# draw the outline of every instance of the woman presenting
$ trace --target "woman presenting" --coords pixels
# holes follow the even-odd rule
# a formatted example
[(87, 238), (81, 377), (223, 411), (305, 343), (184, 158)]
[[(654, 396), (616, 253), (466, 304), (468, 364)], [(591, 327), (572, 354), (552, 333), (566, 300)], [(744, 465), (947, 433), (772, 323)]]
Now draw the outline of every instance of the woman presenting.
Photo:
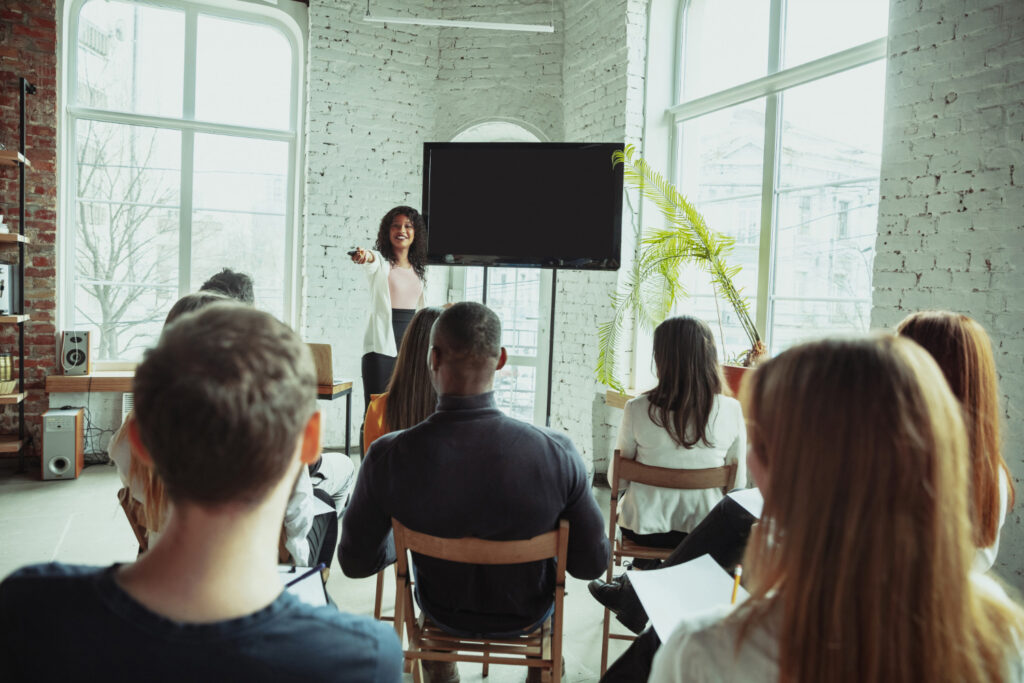
[(426, 259), (426, 225), (420, 213), (408, 206), (399, 206), (390, 210), (381, 221), (374, 250), (358, 248), (351, 252), (352, 261), (363, 265), (370, 284), (371, 314), (364, 339), (364, 354), (361, 362), (364, 394), (364, 408), (368, 405), (371, 395), (383, 393), (388, 384), (403, 335), (416, 310), (424, 306), (425, 267)]

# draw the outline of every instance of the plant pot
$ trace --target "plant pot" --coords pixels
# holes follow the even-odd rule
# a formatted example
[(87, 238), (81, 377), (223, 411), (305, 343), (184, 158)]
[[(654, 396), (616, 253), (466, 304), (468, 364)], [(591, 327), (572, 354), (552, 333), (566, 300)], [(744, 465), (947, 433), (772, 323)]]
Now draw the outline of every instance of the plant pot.
[(738, 398), (742, 382), (745, 375), (751, 368), (729, 364), (723, 364), (721, 366), (725, 382), (732, 396)]

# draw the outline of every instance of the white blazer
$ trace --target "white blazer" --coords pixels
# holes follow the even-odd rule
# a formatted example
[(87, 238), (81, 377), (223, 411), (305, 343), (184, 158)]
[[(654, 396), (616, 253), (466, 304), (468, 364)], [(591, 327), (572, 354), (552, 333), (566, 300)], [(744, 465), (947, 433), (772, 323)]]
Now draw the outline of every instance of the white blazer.
[[(737, 400), (723, 395), (715, 396), (708, 422), (707, 436), (712, 445), (707, 447), (702, 440), (688, 450), (676, 444), (664, 427), (657, 426), (650, 418), (648, 411), (650, 403), (645, 394), (626, 402), (617, 447), (624, 458), (634, 459), (643, 464), (674, 469), (698, 469), (711, 468), (733, 463), (737, 463), (736, 488), (746, 487), (746, 432), (740, 404)], [(666, 533), (670, 531), (691, 532), (723, 496), (720, 489), (675, 490), (630, 483), (619, 504), (619, 525), (638, 534)]]
[[(371, 313), (364, 338), (363, 354), (374, 352), (392, 357), (397, 356), (397, 347), (392, 326), (392, 310), (388, 277), (392, 266), (379, 251), (371, 250), (374, 258), (373, 262), (362, 264), (368, 280), (370, 292)], [(417, 303), (417, 310), (424, 308), (426, 297), (426, 282)]]

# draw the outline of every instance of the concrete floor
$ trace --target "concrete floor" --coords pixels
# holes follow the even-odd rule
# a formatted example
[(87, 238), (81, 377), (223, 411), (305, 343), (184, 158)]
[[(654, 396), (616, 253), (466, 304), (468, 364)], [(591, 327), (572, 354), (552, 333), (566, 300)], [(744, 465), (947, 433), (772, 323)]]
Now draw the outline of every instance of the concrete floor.
[[(30, 476), (12, 474), (11, 469), (0, 469), (0, 578), (23, 565), (54, 561), (68, 563), (98, 565), (134, 561), (137, 544), (116, 498), (120, 483), (114, 468), (108, 465), (94, 465), (84, 469), (79, 479), (70, 481), (39, 481), (35, 472)], [(565, 602), (566, 624), (563, 635), (567, 682), (596, 681), (599, 677), (602, 610), (589, 594), (585, 582), (569, 577)], [(357, 614), (372, 615), (375, 587), (375, 579), (348, 579), (336, 567), (327, 583), (327, 590), (340, 609)], [(525, 679), (525, 668), (492, 666), (489, 678), (483, 680), (479, 665), (460, 664), (460, 673), (464, 681), (516, 682)], [(388, 571), (384, 591), (384, 614), (391, 614), (394, 602), (393, 572)], [(595, 493), (603, 513), (607, 515), (608, 489), (597, 488)], [(623, 641), (612, 641), (610, 659), (614, 659), (628, 645)]]

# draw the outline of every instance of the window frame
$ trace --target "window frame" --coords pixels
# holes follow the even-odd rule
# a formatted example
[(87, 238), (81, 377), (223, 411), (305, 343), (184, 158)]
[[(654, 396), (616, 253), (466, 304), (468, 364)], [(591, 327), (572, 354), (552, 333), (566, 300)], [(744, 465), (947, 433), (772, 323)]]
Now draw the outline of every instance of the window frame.
[[(178, 298), (191, 291), (193, 187), (196, 134), (218, 134), (254, 140), (288, 143), (289, 168), (287, 173), (282, 318), (288, 324), (296, 328), (301, 315), (300, 244), (303, 222), (304, 150), (306, 37), (300, 22), (287, 10), (245, 0), (121, 0), (129, 4), (184, 12), (185, 25), (183, 68), (182, 112), (180, 118), (133, 113), (77, 105), (79, 26), (82, 10), (91, 0), (71, 0), (64, 5), (61, 59), (62, 69), (59, 153), (63, 161), (59, 174), (61, 191), (58, 200), (62, 229), (56, 245), (60, 267), (57, 286), (58, 298), (55, 317), (59, 330), (73, 329), (75, 325), (76, 253), (77, 227), (76, 210), (78, 179), (76, 128), (79, 121), (143, 126), (180, 132), (182, 153), (179, 186)], [(195, 119), (198, 21), (200, 15), (264, 25), (275, 29), (286, 39), (291, 51), (288, 129), (279, 130), (204, 121)], [(94, 361), (95, 371), (131, 370), (138, 363), (126, 359)]]
[[(777, 213), (776, 199), (781, 159), (782, 93), (786, 90), (832, 76), (885, 59), (887, 42), (886, 36), (791, 67), (780, 69), (782, 61), (785, 0), (770, 0), (767, 72), (765, 76), (687, 101), (682, 100), (687, 21), (693, 0), (682, 0), (677, 16), (678, 23), (675, 29), (673, 84), (673, 104), (664, 111), (668, 121), (669, 181), (679, 186), (683, 139), (680, 130), (685, 121), (761, 98), (765, 100), (765, 131), (763, 147), (760, 228), (758, 259), (757, 288), (754, 301), (755, 325), (768, 347), (772, 347), (773, 333), (769, 323), (772, 319), (775, 302), (795, 300), (801, 297), (774, 296), (773, 291)], [(638, 362), (637, 373), (643, 375)], [(814, 301), (827, 299), (815, 296)]]

